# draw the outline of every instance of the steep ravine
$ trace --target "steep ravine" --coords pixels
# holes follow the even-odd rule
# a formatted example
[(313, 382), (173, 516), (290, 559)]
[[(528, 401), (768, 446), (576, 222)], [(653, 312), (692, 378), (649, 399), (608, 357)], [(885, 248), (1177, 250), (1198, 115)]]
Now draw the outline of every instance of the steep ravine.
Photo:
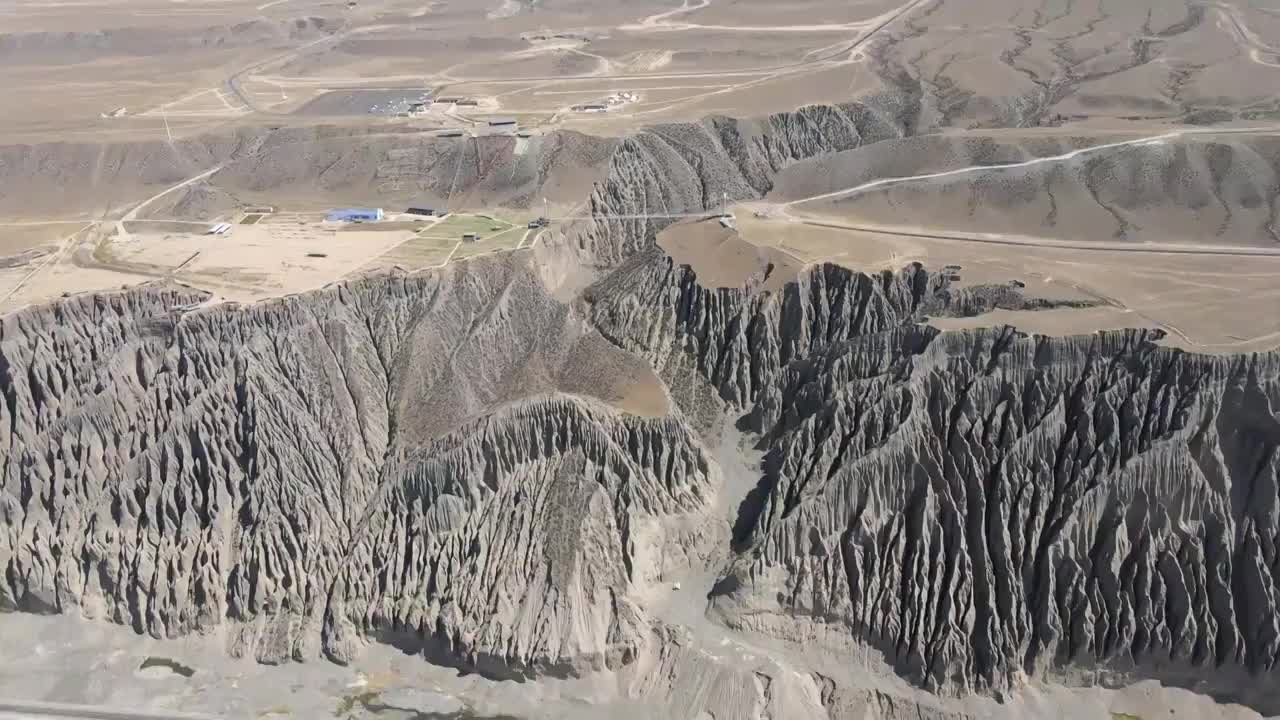
[[(736, 529), (740, 550), (714, 600), (715, 615), (728, 626), (805, 643), (831, 639), (833, 626), (846, 628), (832, 650), (851, 654), (862, 644), (877, 648), (902, 677), (944, 694), (1015, 687), (1028, 677), (1046, 677), (1096, 666), (1122, 677), (1152, 677), (1248, 704), (1266, 713), (1280, 712), (1280, 698), (1266, 682), (1280, 651), (1276, 547), (1280, 498), (1280, 353), (1207, 357), (1156, 346), (1158, 331), (1109, 332), (1070, 338), (1029, 337), (1007, 328), (944, 334), (911, 321), (939, 282), (920, 267), (874, 277), (830, 266), (812, 268), (778, 294), (699, 286), (695, 274), (651, 250), (590, 290), (593, 319), (604, 334), (674, 378), (695, 375), (710, 385), (718, 411), (742, 415), (741, 426), (759, 434), (766, 456), (763, 476)], [(691, 395), (676, 401), (702, 407), (709, 399)]]

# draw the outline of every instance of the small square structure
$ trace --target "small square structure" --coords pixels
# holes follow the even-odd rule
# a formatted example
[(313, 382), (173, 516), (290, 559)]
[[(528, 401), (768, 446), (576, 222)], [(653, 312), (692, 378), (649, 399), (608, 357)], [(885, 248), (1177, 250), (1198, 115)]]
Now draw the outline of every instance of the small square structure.
[(327, 214), (326, 219), (331, 222), (377, 222), (383, 220), (384, 216), (384, 211), (380, 208), (374, 208), (372, 209), (345, 209), (333, 210)]

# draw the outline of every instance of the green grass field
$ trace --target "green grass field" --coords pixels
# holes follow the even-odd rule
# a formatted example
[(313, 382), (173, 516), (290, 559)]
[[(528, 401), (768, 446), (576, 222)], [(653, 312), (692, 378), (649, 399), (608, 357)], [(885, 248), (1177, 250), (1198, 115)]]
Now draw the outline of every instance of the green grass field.
[(454, 261), (499, 250), (508, 250), (516, 248), (528, 231), (524, 227), (510, 226), (508, 230), (483, 236), (477, 242), (463, 242), (453, 256)]
[(470, 233), (476, 233), (481, 240), (514, 227), (511, 223), (499, 219), (482, 216), (459, 214), (454, 214), (434, 224), (423, 229), (420, 234), (424, 237), (460, 240), (463, 234)]

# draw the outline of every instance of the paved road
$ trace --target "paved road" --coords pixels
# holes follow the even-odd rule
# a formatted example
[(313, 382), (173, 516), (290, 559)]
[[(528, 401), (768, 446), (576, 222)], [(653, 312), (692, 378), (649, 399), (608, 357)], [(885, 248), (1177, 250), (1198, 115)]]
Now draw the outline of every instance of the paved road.
[(122, 223), (127, 222), (135, 221), (139, 211), (151, 203), (168, 194), (190, 185), (206, 178), (222, 169), (223, 165), (218, 165), (197, 175), (165, 189), (146, 199), (135, 206), (127, 213), (122, 217), (118, 226), (122, 228)]

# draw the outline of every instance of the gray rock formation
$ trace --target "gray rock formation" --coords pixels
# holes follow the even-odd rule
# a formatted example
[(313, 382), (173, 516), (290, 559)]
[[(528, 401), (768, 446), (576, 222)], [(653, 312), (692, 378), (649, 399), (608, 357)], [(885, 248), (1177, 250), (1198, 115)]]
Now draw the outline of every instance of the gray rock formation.
[(578, 400), (558, 399), (523, 404), (497, 413), (426, 446), (385, 472), (400, 479), (384, 489), (365, 517), (328, 600), (326, 648), (335, 659), (344, 659), (365, 635), (408, 631), (410, 638), (392, 637), (393, 642), (419, 643), (429, 655), (500, 676), (522, 670), (564, 675), (578, 672), (579, 666), (616, 667), (631, 658), (646, 627), (643, 610), (626, 597), (631, 581), (642, 582), (644, 553), (635, 546), (643, 525), (659, 519), (701, 512), (709, 500), (709, 463), (685, 425), (674, 419), (643, 420), (625, 417)]
[(744, 407), (775, 382), (784, 367), (826, 345), (894, 327), (910, 319), (927, 299), (932, 299), (947, 281), (914, 264), (901, 272), (871, 276), (832, 265), (813, 267), (779, 293), (721, 288), (703, 288), (688, 266), (676, 266), (657, 249), (652, 247), (588, 290), (593, 322), (610, 340), (647, 358), (661, 372), (671, 364), (685, 366), (706, 378), (731, 406)]
[(629, 582), (652, 570), (634, 539), (674, 516), (697, 515), (708, 501), (711, 466), (681, 420), (620, 415), (602, 402), (560, 394), (562, 386), (609, 400), (652, 375), (600, 340), (564, 307), (548, 298), (519, 259), (508, 257), (429, 275), (379, 277), (249, 307), (217, 307), (180, 316), (171, 309), (203, 298), (192, 290), (163, 288), (81, 297), (5, 317), (0, 339), (0, 426), (7, 428), (0, 480), (0, 608), (38, 612), (85, 612), (161, 638), (229, 627), (233, 650), (268, 662), (325, 655), (344, 661), (366, 636), (409, 634), (446, 657), (498, 672), (540, 667), (555, 670), (622, 661), (634, 642), (643, 612), (624, 597)]
[(695, 275), (648, 251), (591, 290), (593, 320), (609, 338), (649, 359), (664, 374), (696, 374), (709, 383), (723, 412), (741, 412), (768, 452), (761, 484), (743, 509), (737, 532), (742, 552), (717, 590), (716, 613), (728, 626), (808, 642), (818, 626), (845, 628), (849, 650), (858, 642), (876, 647), (899, 673), (933, 691), (1001, 690), (1072, 666), (1112, 668), (1215, 691), (1271, 712), (1280, 710), (1280, 697), (1247, 675), (1272, 671), (1279, 650), (1274, 573), (1280, 437), (1280, 355), (1202, 356), (1157, 347), (1158, 332), (1112, 332), (1072, 338), (1030, 338), (1009, 328), (946, 334), (910, 322), (946, 288), (921, 268), (870, 276), (833, 267), (815, 268), (778, 294), (698, 286)]

